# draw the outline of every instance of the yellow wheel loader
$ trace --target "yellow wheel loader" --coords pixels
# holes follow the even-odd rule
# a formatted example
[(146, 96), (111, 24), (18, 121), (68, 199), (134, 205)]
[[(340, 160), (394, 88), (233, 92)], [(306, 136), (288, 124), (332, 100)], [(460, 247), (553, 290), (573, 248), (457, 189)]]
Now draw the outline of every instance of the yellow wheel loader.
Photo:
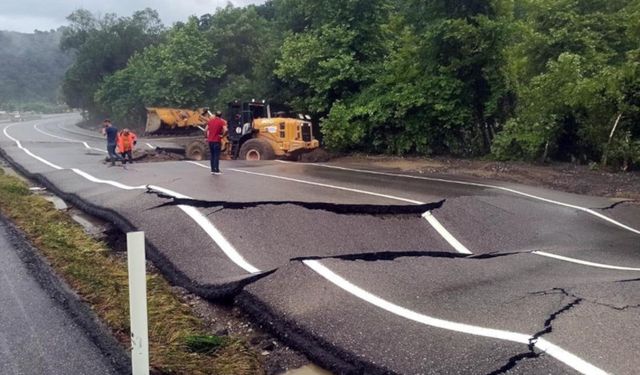
[[(236, 101), (229, 103), (227, 112), (224, 117), (227, 121), (228, 130), (222, 140), (222, 157), (226, 159), (261, 160), (268, 160), (278, 158), (297, 158), (301, 153), (309, 152), (319, 147), (319, 142), (314, 138), (311, 124), (309, 117), (300, 115), (299, 119), (287, 117), (280, 113), (273, 117), (269, 105), (263, 101), (253, 101), (247, 102)], [(199, 137), (184, 138), (182, 142), (185, 157), (192, 160), (204, 160), (209, 158), (209, 149), (204, 132), (210, 113), (206, 108), (193, 111), (189, 110), (166, 108), (147, 108), (148, 113), (146, 129), (147, 134), (188, 134), (199, 133)]]
[(207, 108), (200, 108), (195, 110), (191, 110), (170, 108), (147, 107), (147, 120), (145, 130), (147, 134), (166, 135), (170, 135), (174, 134), (181, 135), (188, 134), (198, 130), (198, 127), (205, 126), (210, 115), (210, 113)]

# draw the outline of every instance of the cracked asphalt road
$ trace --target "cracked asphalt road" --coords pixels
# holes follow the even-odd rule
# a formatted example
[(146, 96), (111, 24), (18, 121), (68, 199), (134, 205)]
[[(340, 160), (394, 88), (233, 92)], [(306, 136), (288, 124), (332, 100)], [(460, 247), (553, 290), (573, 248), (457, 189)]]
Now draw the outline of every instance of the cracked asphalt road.
[(0, 133), (0, 149), (16, 164), (90, 213), (110, 219), (123, 229), (145, 230), (152, 258), (172, 281), (208, 298), (233, 295), (246, 311), (293, 345), (335, 373), (472, 374), (525, 373), (600, 373), (635, 374), (640, 365), (636, 351), (640, 336), (640, 240), (640, 211), (636, 205), (623, 204), (604, 198), (581, 196), (510, 184), (473, 180), (453, 181), (441, 176), (402, 176), (378, 170), (360, 171), (343, 166), (325, 166), (270, 162), (222, 161), (223, 176), (210, 176), (205, 163), (179, 162), (153, 163), (111, 168), (101, 163), (103, 142), (84, 130), (71, 128), (78, 115), (67, 115), (5, 126)]

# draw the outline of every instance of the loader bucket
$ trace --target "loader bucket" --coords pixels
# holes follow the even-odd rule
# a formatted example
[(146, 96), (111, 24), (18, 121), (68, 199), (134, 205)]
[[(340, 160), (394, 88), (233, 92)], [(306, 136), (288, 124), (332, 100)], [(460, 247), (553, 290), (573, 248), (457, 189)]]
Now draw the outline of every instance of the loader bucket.
[(145, 130), (148, 133), (153, 133), (159, 130), (161, 126), (162, 122), (160, 117), (158, 113), (154, 110), (152, 109), (148, 109), (147, 116), (147, 120)]

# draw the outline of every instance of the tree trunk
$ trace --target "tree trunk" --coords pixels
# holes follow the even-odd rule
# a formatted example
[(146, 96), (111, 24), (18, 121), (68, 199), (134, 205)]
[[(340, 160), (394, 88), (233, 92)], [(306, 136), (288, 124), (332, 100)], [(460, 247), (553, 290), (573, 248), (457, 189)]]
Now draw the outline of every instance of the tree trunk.
[(487, 154), (489, 152), (490, 148), (490, 138), (488, 134), (487, 127), (485, 122), (480, 120), (477, 120), (476, 122), (478, 130), (479, 130), (482, 137), (482, 152), (483, 154)]
[(601, 162), (602, 167), (606, 167), (609, 149), (613, 136), (621, 118), (623, 114), (622, 115), (622, 111), (617, 117), (611, 131), (606, 145), (603, 154)]

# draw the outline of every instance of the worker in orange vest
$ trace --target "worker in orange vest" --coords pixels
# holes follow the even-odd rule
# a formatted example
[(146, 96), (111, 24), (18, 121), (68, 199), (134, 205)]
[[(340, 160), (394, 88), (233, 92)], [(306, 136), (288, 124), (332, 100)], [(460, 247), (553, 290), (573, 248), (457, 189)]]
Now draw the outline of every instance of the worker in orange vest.
[(133, 148), (137, 143), (137, 136), (131, 131), (127, 127), (118, 134), (117, 143), (119, 153), (123, 159), (123, 165), (126, 164), (127, 157), (131, 164), (133, 160), (132, 155)]

